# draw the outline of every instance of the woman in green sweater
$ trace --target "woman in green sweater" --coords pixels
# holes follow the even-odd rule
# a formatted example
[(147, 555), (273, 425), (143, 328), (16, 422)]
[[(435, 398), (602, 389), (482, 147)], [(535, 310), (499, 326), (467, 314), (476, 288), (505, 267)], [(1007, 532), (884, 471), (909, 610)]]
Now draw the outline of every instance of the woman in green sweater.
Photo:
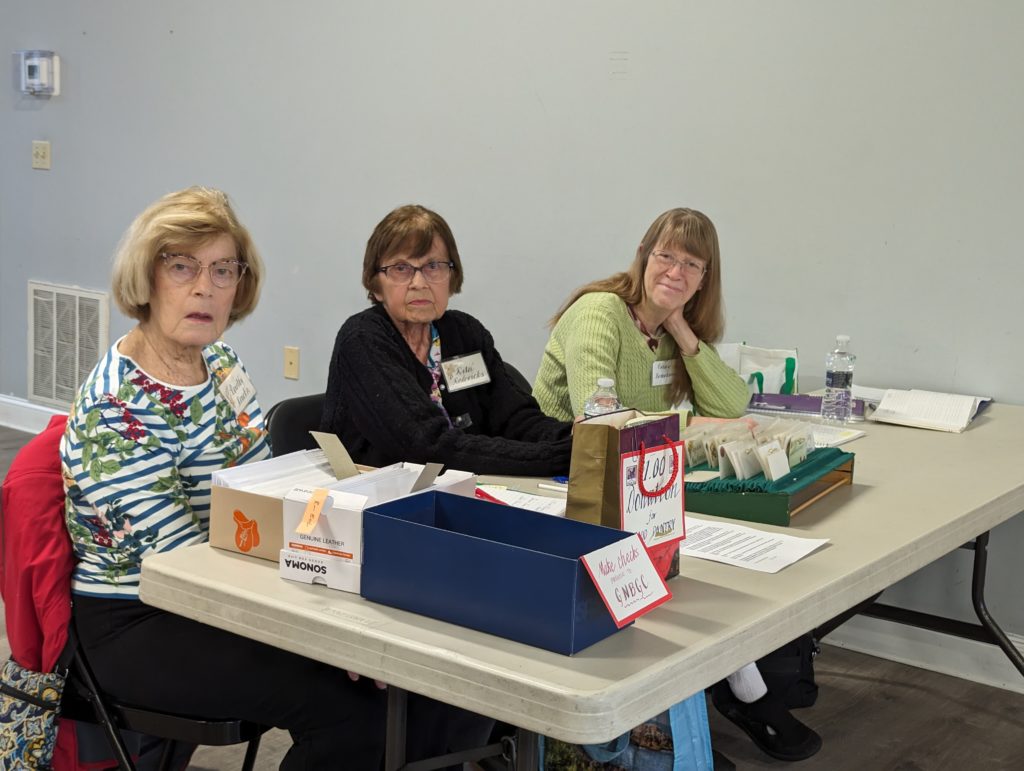
[(695, 210), (679, 208), (663, 213), (649, 228), (628, 271), (590, 283), (575, 291), (553, 320), (553, 327), (532, 392), (546, 414), (566, 421), (582, 414), (584, 401), (592, 394), (600, 377), (613, 377), (623, 406), (648, 411), (664, 411), (688, 399), (700, 415), (734, 418), (743, 414), (751, 394), (738, 374), (720, 360), (711, 343), (720, 340), (724, 325), (719, 248), (715, 227), (707, 216)]
[[(594, 392), (598, 378), (612, 377), (622, 406), (650, 412), (668, 410), (689, 402), (696, 413), (708, 417), (736, 418), (744, 413), (750, 397), (746, 384), (735, 371), (723, 363), (710, 343), (720, 340), (724, 327), (720, 255), (717, 233), (711, 220), (699, 211), (677, 207), (662, 214), (649, 227), (628, 270), (591, 283), (575, 291), (553, 320), (553, 327), (532, 392), (545, 413), (563, 421), (582, 415), (585, 400)], [(775, 758), (794, 762), (811, 756), (821, 748), (821, 737), (791, 715), (777, 695), (769, 693), (757, 665), (751, 662), (713, 689), (714, 704), (723, 714), (742, 728), (763, 751)], [(649, 731), (664, 733), (664, 716), (643, 726)], [(571, 754), (582, 750), (553, 742), (552, 750)], [(696, 736), (707, 726), (690, 725), (687, 729)], [(690, 698), (703, 706), (703, 693)], [(635, 767), (619, 758), (615, 761), (624, 767)], [(585, 750), (593, 758), (594, 747)]]

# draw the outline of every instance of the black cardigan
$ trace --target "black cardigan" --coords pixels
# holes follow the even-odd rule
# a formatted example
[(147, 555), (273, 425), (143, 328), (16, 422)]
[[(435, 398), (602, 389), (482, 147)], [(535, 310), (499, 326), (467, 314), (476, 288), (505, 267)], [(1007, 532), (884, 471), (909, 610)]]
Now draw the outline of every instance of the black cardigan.
[(381, 305), (376, 305), (347, 319), (338, 333), (329, 372), (321, 430), (337, 433), (355, 461), (377, 467), (400, 461), (443, 463), (447, 467), (485, 474), (549, 476), (568, 473), (571, 449), (571, 424), (545, 416), (532, 396), (513, 384), (488, 332), (473, 316), (450, 309), (436, 321), (444, 359), (480, 351), (492, 382), (450, 393), (441, 379), (442, 402), (453, 422), (462, 427), (452, 427), (430, 397), (431, 377), (427, 368), (416, 357)]

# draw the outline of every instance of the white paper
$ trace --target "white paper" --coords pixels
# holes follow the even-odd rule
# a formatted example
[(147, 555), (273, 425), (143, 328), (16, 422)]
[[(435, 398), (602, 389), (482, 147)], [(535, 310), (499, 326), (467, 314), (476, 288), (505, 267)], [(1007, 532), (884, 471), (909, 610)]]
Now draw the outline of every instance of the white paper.
[(787, 457), (778, 440), (773, 440), (758, 447), (757, 452), (760, 459), (765, 477), (770, 481), (777, 481), (791, 472)]
[(522, 492), (495, 485), (478, 485), (478, 487), (491, 496), (508, 505), (555, 516), (564, 517), (566, 508), (566, 498), (545, 496)]
[(813, 429), (815, 448), (836, 447), (864, 436), (865, 432), (861, 430), (825, 424), (814, 424)]
[(304, 451), (214, 471), (211, 484), (281, 498), (292, 488), (298, 486), (311, 487), (326, 487), (337, 482), (324, 452), (320, 449)]
[(681, 546), (680, 555), (706, 559), (766, 573), (775, 573), (787, 566), (796, 562), (827, 543), (830, 539), (811, 539), (762, 531), (721, 519), (709, 520), (696, 517), (687, 511), (686, 520), (686, 537)]

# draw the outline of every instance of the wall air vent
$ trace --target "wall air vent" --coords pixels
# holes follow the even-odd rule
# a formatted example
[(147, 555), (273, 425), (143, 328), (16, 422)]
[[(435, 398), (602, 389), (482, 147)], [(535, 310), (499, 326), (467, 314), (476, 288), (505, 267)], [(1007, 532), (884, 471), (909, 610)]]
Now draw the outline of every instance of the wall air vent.
[(109, 346), (109, 301), (106, 293), (30, 281), (28, 285), (28, 394), (30, 400), (68, 409), (80, 384)]

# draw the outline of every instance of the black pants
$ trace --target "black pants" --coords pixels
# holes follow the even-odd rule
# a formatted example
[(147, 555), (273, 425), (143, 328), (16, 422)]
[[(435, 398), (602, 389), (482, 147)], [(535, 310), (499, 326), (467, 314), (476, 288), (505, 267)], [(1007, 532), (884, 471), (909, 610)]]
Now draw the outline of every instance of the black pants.
[[(375, 771), (382, 765), (385, 734), (386, 694), (365, 677), (354, 683), (343, 670), (130, 600), (75, 596), (73, 613), (82, 647), (101, 688), (119, 701), (144, 707), (211, 718), (237, 718), (289, 730), (294, 743), (279, 767), (284, 771), (303, 769), (315, 771), (338, 768)], [(472, 747), (485, 741), (494, 721), (429, 699), (410, 695), (407, 750), (410, 760)]]

